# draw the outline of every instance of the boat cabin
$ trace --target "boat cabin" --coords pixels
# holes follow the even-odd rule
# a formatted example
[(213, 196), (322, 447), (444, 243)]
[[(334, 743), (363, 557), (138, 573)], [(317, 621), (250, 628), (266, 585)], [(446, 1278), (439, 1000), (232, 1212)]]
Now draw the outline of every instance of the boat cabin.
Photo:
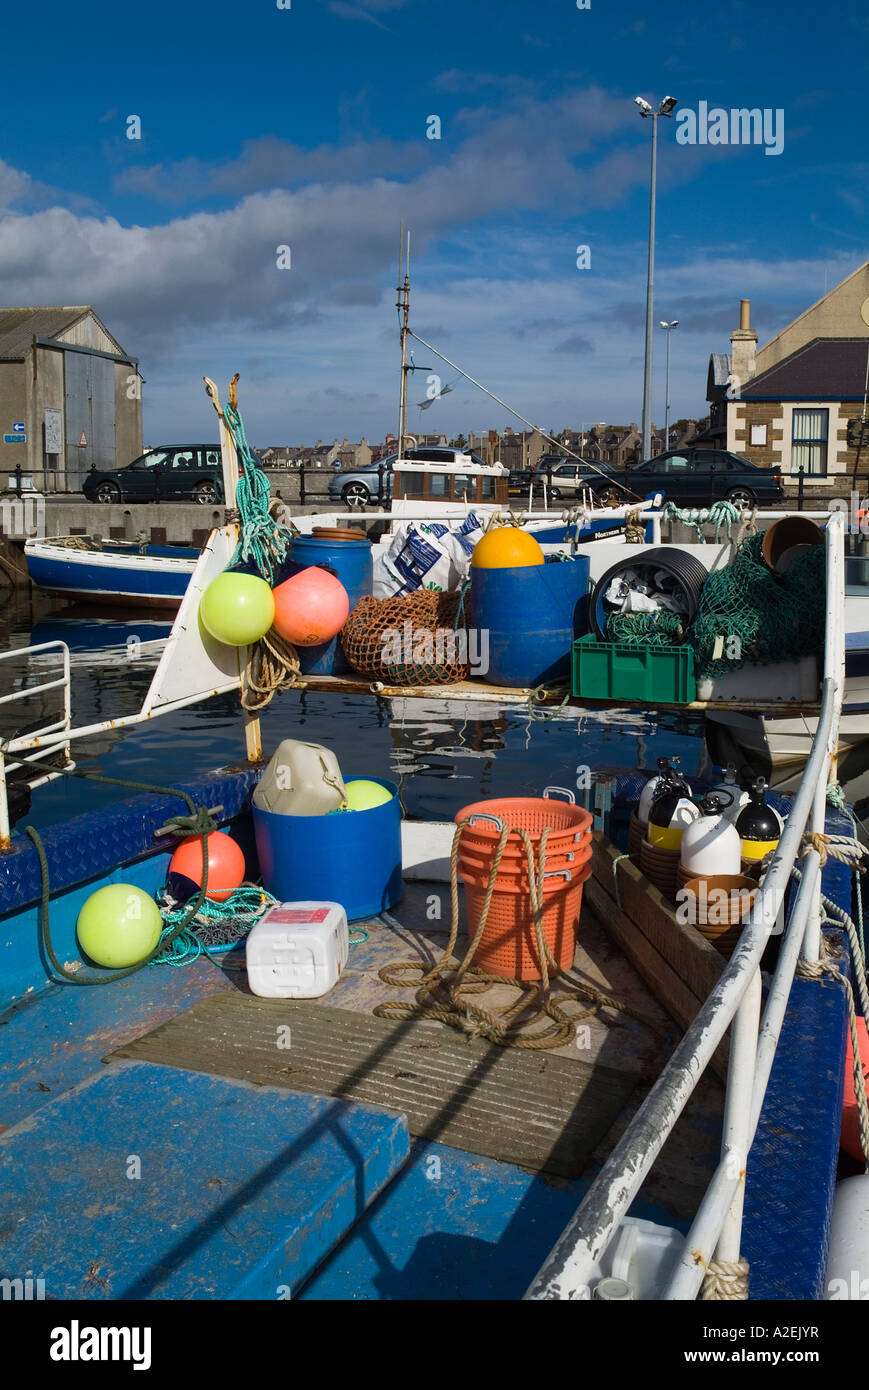
[(429, 462), (400, 459), (395, 462), (392, 507), (394, 516), (419, 514), (421, 504), (436, 518), (451, 516), (465, 516), (469, 508), (504, 508), (508, 506), (508, 471), (502, 464), (485, 465), (475, 461), (471, 455), (457, 455), (455, 461)]

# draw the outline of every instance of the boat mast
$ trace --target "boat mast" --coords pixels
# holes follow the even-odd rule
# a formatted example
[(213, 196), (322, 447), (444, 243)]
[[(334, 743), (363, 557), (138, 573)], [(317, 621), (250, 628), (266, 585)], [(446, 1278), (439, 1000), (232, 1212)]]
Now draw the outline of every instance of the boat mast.
[[(398, 296), (396, 305), (400, 318), (401, 366), (400, 399), (398, 435), (398, 458), (403, 456), (406, 431), (407, 403), (407, 378), (408, 374), (407, 349), (409, 306), (409, 256), (410, 234), (408, 230), (405, 244), (405, 231), (403, 221), (400, 227), (399, 269), (397, 292)], [(404, 278), (402, 282), (402, 270), (404, 270)]]

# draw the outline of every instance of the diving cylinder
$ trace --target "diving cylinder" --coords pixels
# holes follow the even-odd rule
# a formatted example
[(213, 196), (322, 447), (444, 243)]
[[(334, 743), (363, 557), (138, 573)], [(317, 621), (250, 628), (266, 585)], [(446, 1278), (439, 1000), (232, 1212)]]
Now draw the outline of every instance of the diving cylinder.
[(736, 827), (742, 842), (742, 857), (751, 860), (761, 860), (768, 853), (777, 847), (783, 827), (783, 823), (777, 812), (767, 804), (763, 796), (768, 786), (763, 778), (757, 778), (749, 792), (749, 802), (741, 811), (736, 821)]
[(701, 816), (685, 828), (681, 841), (680, 864), (683, 869), (690, 870), (693, 876), (736, 875), (740, 874), (741, 842), (739, 833), (728, 818), (724, 793), (709, 792), (702, 799), (700, 803)]
[(690, 798), (690, 787), (680, 774), (671, 771), (662, 774), (655, 796), (650, 807), (647, 831), (647, 841), (655, 848), (674, 852), (680, 850), (683, 831), (701, 815), (699, 809)]
[(748, 791), (742, 789), (735, 764), (729, 763), (725, 768), (722, 780), (709, 789), (710, 794), (726, 793), (730, 799), (723, 808), (725, 816), (734, 824), (741, 810), (749, 803), (750, 797)]
[(825, 1300), (864, 1300), (869, 1298), (869, 1175), (861, 1174), (842, 1180), (836, 1185), (832, 1212), (829, 1254), (826, 1275)]
[(341, 808), (346, 798), (345, 787), (335, 754), (322, 745), (287, 738), (280, 743), (253, 793), (253, 802), (259, 809), (289, 816), (307, 816), (324, 815)]
[[(636, 812), (638, 820), (644, 829), (648, 826), (650, 809), (662, 779), (669, 774), (681, 777), (675, 770), (675, 766), (680, 761), (678, 757), (661, 757), (657, 759), (658, 774), (649, 778), (644, 787), (640, 796)], [(685, 794), (690, 796), (690, 788), (682, 777), (683, 783), (687, 789)]]

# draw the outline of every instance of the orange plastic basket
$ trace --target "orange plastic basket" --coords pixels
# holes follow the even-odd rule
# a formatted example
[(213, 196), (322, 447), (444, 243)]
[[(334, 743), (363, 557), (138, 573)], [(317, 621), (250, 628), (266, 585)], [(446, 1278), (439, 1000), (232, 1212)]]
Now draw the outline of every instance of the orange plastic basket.
[[(545, 863), (545, 872), (566, 871), (574, 878), (591, 858), (592, 844), (589, 838), (566, 854), (551, 855), (547, 853)], [(459, 847), (458, 863), (461, 876), (482, 876), (487, 883), (495, 857), (495, 853), (467, 851), (463, 843)], [(496, 882), (515, 882), (527, 887), (528, 879), (527, 856), (523, 845), (521, 855), (508, 856), (506, 849), (500, 862)], [(535, 852), (533, 859), (535, 874), (538, 867), (538, 857)]]
[[(531, 899), (526, 886), (524, 890), (499, 883), (495, 886), (485, 927), (473, 963), (490, 974), (523, 980), (539, 980), (542, 976), (531, 910)], [(542, 932), (549, 951), (562, 969), (569, 970), (574, 958), (577, 926), (581, 909), (582, 887), (591, 872), (590, 858), (577, 875), (572, 877), (564, 871), (560, 886), (554, 878), (543, 886)], [(469, 941), (476, 934), (486, 894), (488, 879), (487, 875), (465, 878), (465, 898), (467, 910)]]
[[(486, 853), (490, 863), (498, 844), (502, 827), (506, 824), (512, 830), (525, 829), (536, 849), (544, 828), (548, 829), (547, 856), (572, 851), (590, 836), (593, 817), (587, 810), (574, 804), (571, 792), (558, 788), (546, 788), (542, 798), (501, 798), (470, 804), (455, 816), (456, 823), (469, 818), (473, 823), (463, 828), (460, 846), (475, 854)], [(525, 847), (517, 836), (511, 835), (504, 854), (525, 857)], [(545, 794), (551, 791), (562, 791), (572, 799), (566, 802), (556, 801)]]

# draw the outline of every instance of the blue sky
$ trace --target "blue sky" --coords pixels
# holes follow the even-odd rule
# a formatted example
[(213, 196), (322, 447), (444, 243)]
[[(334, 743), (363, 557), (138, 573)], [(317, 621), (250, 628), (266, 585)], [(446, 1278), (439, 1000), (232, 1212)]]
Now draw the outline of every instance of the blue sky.
[[(672, 341), (671, 417), (704, 415), (707, 355), (726, 350), (742, 297), (752, 299), (752, 323), (764, 341), (869, 256), (869, 124), (865, 110), (869, 17), (863, 0), (686, 6), (683, 0), (593, 0), (581, 11), (574, 0), (292, 0), (291, 10), (263, 0), (69, 6), (50, 0), (6, 15), (0, 154), (0, 302), (7, 305), (91, 303), (128, 352), (139, 355), (145, 386), (145, 438), (150, 443), (212, 436), (213, 415), (200, 385), (204, 372), (223, 382), (237, 369), (248, 435), (258, 445), (365, 436), (376, 441), (397, 424), (398, 346), (394, 297), (399, 220), (412, 229), (412, 327), (543, 427), (640, 420), (650, 129), (631, 100), (676, 95), (679, 107), (752, 107), (783, 111), (783, 152), (767, 156), (762, 145), (679, 145), (674, 119), (660, 121), (656, 319), (680, 319)], [(412, 406), (409, 427), (452, 432), (511, 424), (510, 416), (463, 383), (422, 415)], [(655, 420), (663, 422), (665, 333), (656, 328)], [(290, 245), (292, 269), (277, 269), (277, 246)], [(576, 268), (576, 246), (590, 246), (590, 269)], [(141, 118), (141, 140), (127, 139), (128, 116)], [(431, 115), (440, 117), (441, 140), (425, 138)], [(426, 396), (420, 373), (410, 399)]]

